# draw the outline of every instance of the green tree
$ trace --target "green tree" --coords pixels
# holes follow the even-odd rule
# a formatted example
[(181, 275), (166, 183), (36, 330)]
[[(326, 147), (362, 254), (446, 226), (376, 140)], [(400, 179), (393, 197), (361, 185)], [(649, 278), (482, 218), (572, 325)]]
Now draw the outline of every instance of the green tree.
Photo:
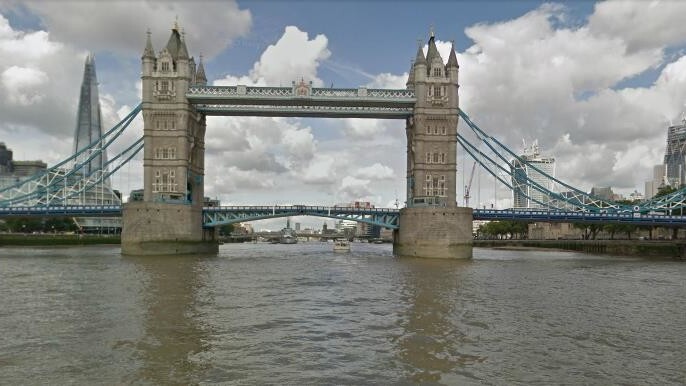
[(603, 225), (592, 223), (579, 222), (581, 223), (574, 223), (573, 226), (574, 228), (582, 230), (582, 235), (583, 239), (587, 240), (591, 239), (595, 240), (597, 236), (597, 233), (603, 229)]
[(218, 231), (220, 236), (230, 236), (234, 229), (234, 224), (226, 224), (220, 226)]

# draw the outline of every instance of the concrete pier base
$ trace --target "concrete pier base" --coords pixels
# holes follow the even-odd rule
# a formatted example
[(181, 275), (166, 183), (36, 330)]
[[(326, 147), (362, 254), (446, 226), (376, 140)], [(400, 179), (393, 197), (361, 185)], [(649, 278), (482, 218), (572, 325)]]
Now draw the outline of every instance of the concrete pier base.
[(202, 226), (202, 207), (183, 204), (155, 203), (142, 202), (124, 203), (122, 217), (122, 230), (121, 241), (122, 255), (165, 255), (188, 254), (212, 254), (218, 252), (218, 243), (214, 236), (214, 230), (204, 230)]
[(395, 235), (393, 249), (395, 255), (402, 257), (447, 258), (468, 259), (472, 257), (472, 225), (473, 217), (471, 208), (461, 207), (417, 207), (400, 209), (399, 228)]

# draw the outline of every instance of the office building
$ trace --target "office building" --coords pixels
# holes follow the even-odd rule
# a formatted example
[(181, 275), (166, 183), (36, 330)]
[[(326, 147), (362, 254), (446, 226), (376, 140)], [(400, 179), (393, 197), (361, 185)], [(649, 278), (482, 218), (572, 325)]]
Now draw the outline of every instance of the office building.
[(548, 196), (544, 193), (534, 189), (529, 181), (533, 182), (550, 191), (555, 191), (554, 183), (548, 176), (555, 177), (555, 159), (552, 157), (547, 157), (541, 156), (538, 143), (535, 141), (530, 147), (525, 147), (523, 154), (517, 159), (513, 159), (511, 163), (513, 194), (513, 208), (541, 208), (546, 207), (545, 203), (549, 202)]

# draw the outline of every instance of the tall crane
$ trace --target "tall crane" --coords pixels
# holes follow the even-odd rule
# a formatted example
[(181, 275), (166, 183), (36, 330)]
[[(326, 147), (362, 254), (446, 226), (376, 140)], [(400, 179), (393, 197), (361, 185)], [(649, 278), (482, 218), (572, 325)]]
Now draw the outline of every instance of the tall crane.
[(465, 207), (469, 207), (470, 190), (471, 188), (475, 170), (476, 164), (476, 160), (473, 164), (470, 175), (468, 183), (468, 185), (465, 185), (464, 193)]

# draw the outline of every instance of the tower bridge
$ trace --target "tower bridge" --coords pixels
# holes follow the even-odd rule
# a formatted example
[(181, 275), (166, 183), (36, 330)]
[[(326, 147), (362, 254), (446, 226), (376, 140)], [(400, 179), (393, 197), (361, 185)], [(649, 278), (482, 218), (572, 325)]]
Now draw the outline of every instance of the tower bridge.
[[(123, 209), (122, 252), (128, 254), (160, 253), (163, 245), (167, 252), (184, 253), (216, 250), (213, 231), (202, 227), (202, 214), (206, 119), (207, 115), (286, 117), (330, 117), (404, 119), (407, 142), (407, 208), (400, 210), (394, 245), (395, 252), (399, 255), (471, 258), (471, 232), (472, 212), (471, 208), (458, 208), (456, 204), (458, 97), (458, 65), (454, 46), (445, 65), (437, 49), (433, 32), (429, 38), (427, 55), (419, 45), (405, 89), (337, 88), (316, 88), (303, 79), (292, 83), (292, 87), (208, 86), (202, 61), (195, 63), (176, 25), (165, 47), (156, 54), (148, 34), (142, 57), (142, 109), (144, 124), (144, 201), (127, 203)], [(440, 214), (425, 205), (429, 201), (442, 207)]]
[[(427, 54), (419, 47), (404, 89), (338, 88), (317, 88), (303, 79), (293, 82), (291, 87), (208, 86), (202, 61), (196, 64), (190, 56), (178, 28), (174, 28), (166, 46), (156, 54), (148, 37), (142, 57), (142, 101), (120, 122), (97, 139), (43, 173), (0, 190), (0, 217), (52, 216), (105, 217), (123, 216), (122, 252), (130, 254), (216, 252), (215, 227), (222, 224), (271, 218), (303, 215), (355, 220), (394, 229), (394, 251), (400, 255), (435, 257), (471, 257), (471, 219), (602, 223), (609, 222), (661, 226), (685, 226), (686, 217), (671, 214), (680, 213), (686, 205), (686, 188), (632, 206), (600, 199), (545, 173), (478, 127), (458, 105), (458, 62), (453, 48), (445, 65), (436, 48), (434, 36), (429, 37)], [(204, 184), (205, 118), (209, 115), (291, 117), (343, 117), (395, 119), (404, 123), (407, 142), (406, 207), (400, 210), (378, 208), (368, 212), (353, 208), (310, 206), (280, 206), (203, 208)], [(544, 209), (531, 211), (459, 208), (456, 202), (457, 144), (477, 163), (503, 185), (537, 203)], [(102, 189), (113, 174), (143, 149), (144, 186), (142, 200), (120, 205), (84, 205), (86, 193)], [(117, 141), (140, 111), (143, 116), (145, 134), (108, 158), (104, 152)], [(513, 164), (526, 165), (537, 172), (537, 179), (515, 174)], [(542, 177), (564, 188), (564, 193), (549, 191)], [(461, 133), (470, 131), (477, 139), (476, 145)], [(457, 131), (458, 119), (463, 122), (461, 131)], [(99, 168), (89, 168), (95, 161)]]

